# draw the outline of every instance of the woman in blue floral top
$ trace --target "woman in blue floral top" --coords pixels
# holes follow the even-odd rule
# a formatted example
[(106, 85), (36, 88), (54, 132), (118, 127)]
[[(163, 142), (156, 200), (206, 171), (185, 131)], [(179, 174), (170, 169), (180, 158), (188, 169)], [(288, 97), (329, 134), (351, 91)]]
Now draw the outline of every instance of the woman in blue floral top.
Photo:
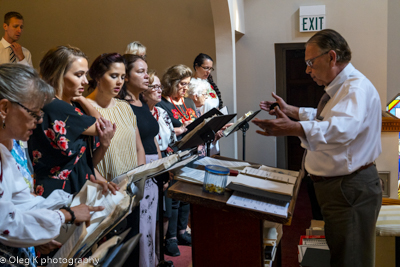
[[(68, 193), (77, 193), (94, 172), (94, 167), (103, 157), (115, 132), (116, 126), (104, 119), (100, 115), (82, 95), (85, 86), (88, 82), (86, 76), (88, 69), (88, 63), (86, 55), (77, 48), (66, 46), (59, 46), (48, 51), (40, 63), (40, 73), (43, 79), (55, 88), (56, 97), (43, 108), (44, 113), (43, 122), (34, 131), (28, 145), (35, 176), (35, 194), (47, 197), (54, 189), (62, 189)], [(90, 136), (99, 136), (100, 143), (94, 144)], [(98, 181), (105, 183), (105, 179), (96, 174)]]

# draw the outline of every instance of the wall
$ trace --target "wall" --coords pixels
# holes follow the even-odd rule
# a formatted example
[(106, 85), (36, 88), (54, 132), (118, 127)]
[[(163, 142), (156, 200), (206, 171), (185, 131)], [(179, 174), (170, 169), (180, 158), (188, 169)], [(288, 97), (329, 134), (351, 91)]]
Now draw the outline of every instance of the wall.
[(386, 172), (390, 172), (390, 188), (389, 186), (390, 193), (389, 197), (394, 199), (398, 199), (397, 187), (398, 181), (398, 168), (399, 160), (398, 162), (399, 145), (398, 147), (399, 141), (399, 132), (382, 132), (381, 136), (382, 148), (382, 153), (376, 161), (376, 166), (378, 171)]
[[(388, 23), (387, 19), (388, 5), (387, 1), (359, 0), (350, 1), (340, 0), (301, 0), (274, 1), (256, 0), (244, 1), (244, 7), (246, 34), (236, 42), (237, 82), (237, 110), (239, 115), (251, 110), (257, 110), (260, 100), (271, 99), (271, 92), (275, 91), (275, 58), (274, 43), (306, 42), (313, 33), (299, 33), (299, 6), (304, 5), (326, 5), (326, 24), (328, 28), (333, 28), (342, 34), (348, 42), (353, 52), (352, 63), (373, 82), (379, 93), (383, 104), (386, 103), (387, 71), (387, 42), (388, 36), (387, 31)], [(276, 138), (261, 136), (255, 133), (256, 127), (252, 124), (247, 136), (247, 160), (276, 166)], [(258, 118), (272, 118), (264, 112)], [(241, 139), (240, 134), (238, 140), (240, 155), (241, 147)]]
[(103, 0), (60, 0), (56, 1), (38, 0), (33, 1), (15, 0), (1, 0), (0, 4), (1, 16), (10, 11), (19, 11), (24, 17), (25, 29), (20, 42), (32, 52), (34, 68), (38, 68), (39, 62), (42, 57), (51, 47), (68, 44), (81, 48), (89, 57), (91, 63), (99, 54), (107, 52), (124, 52), (127, 44), (138, 39), (147, 47), (149, 68), (156, 69), (161, 76), (165, 69), (172, 65), (181, 63), (191, 67), (194, 59), (198, 53), (203, 52), (215, 58), (214, 24), (209, 0), (176, 0), (172, 1), (158, 0), (147, 1), (143, 0), (130, 1), (126, 0), (107, 1)]
[(399, 66), (400, 58), (400, 54), (398, 50), (400, 46), (400, 36), (399, 32), (400, 18), (400, 1), (396, 0), (388, 0), (388, 34), (387, 53), (388, 57), (387, 59), (388, 63), (387, 72), (387, 103), (400, 93), (400, 64)]

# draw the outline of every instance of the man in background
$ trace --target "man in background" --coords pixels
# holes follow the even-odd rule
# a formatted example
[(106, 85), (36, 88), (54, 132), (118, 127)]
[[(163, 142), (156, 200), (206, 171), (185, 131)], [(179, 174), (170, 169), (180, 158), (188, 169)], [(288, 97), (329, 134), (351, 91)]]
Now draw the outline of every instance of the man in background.
[(21, 46), (18, 42), (22, 34), (24, 24), (23, 17), (20, 13), (16, 12), (8, 12), (4, 17), (4, 21), (3, 28), (5, 32), (3, 37), (0, 42), (0, 64), (9, 63), (14, 63), (23, 64), (27, 65), (32, 66), (31, 54), (28, 49)]
[[(351, 51), (345, 39), (334, 30), (327, 29), (314, 34), (306, 44), (305, 57), (306, 71), (318, 85), (324, 85), (325, 93), (321, 99), (317, 109), (311, 108), (300, 108), (287, 104), (278, 95), (272, 94), (279, 106), (270, 110), (273, 101), (262, 101), (259, 107), (278, 117), (272, 120), (253, 119), (254, 123), (261, 128), (257, 133), (268, 136), (298, 136), (307, 153), (304, 160), (305, 168), (313, 181), (317, 198), (325, 223), (325, 234), (331, 257), (330, 261), (332, 267), (373, 267), (375, 262), (375, 228), (382, 201), (382, 191), (376, 167), (373, 163), (381, 152), (381, 107), (379, 94), (371, 82), (350, 63)], [(300, 121), (292, 121), (290, 117)]]

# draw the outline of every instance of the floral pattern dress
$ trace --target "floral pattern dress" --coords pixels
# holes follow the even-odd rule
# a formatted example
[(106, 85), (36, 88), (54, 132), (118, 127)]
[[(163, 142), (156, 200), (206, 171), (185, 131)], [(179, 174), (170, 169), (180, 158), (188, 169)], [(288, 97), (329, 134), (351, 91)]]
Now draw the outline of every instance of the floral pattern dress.
[(34, 131), (28, 142), (29, 153), (34, 170), (35, 184), (35, 194), (46, 197), (56, 189), (62, 189), (69, 193), (75, 193), (79, 191), (90, 176), (94, 171), (92, 160), (92, 137), (81, 134), (87, 129), (96, 122), (96, 118), (83, 114), (83, 109), (76, 103), (72, 105), (56, 98), (51, 102), (43, 107), (45, 114), (43, 121)]

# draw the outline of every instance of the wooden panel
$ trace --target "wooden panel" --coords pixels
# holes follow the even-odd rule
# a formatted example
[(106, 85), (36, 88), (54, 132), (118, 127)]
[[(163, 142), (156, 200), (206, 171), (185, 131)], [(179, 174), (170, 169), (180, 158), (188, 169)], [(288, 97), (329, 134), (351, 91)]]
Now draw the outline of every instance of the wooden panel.
[(225, 211), (194, 204), (191, 205), (192, 239), (193, 244), (192, 255), (193, 267), (214, 267), (228, 266), (233, 267), (254, 266), (263, 266), (262, 226), (262, 220), (250, 217), (237, 215), (237, 213)]

